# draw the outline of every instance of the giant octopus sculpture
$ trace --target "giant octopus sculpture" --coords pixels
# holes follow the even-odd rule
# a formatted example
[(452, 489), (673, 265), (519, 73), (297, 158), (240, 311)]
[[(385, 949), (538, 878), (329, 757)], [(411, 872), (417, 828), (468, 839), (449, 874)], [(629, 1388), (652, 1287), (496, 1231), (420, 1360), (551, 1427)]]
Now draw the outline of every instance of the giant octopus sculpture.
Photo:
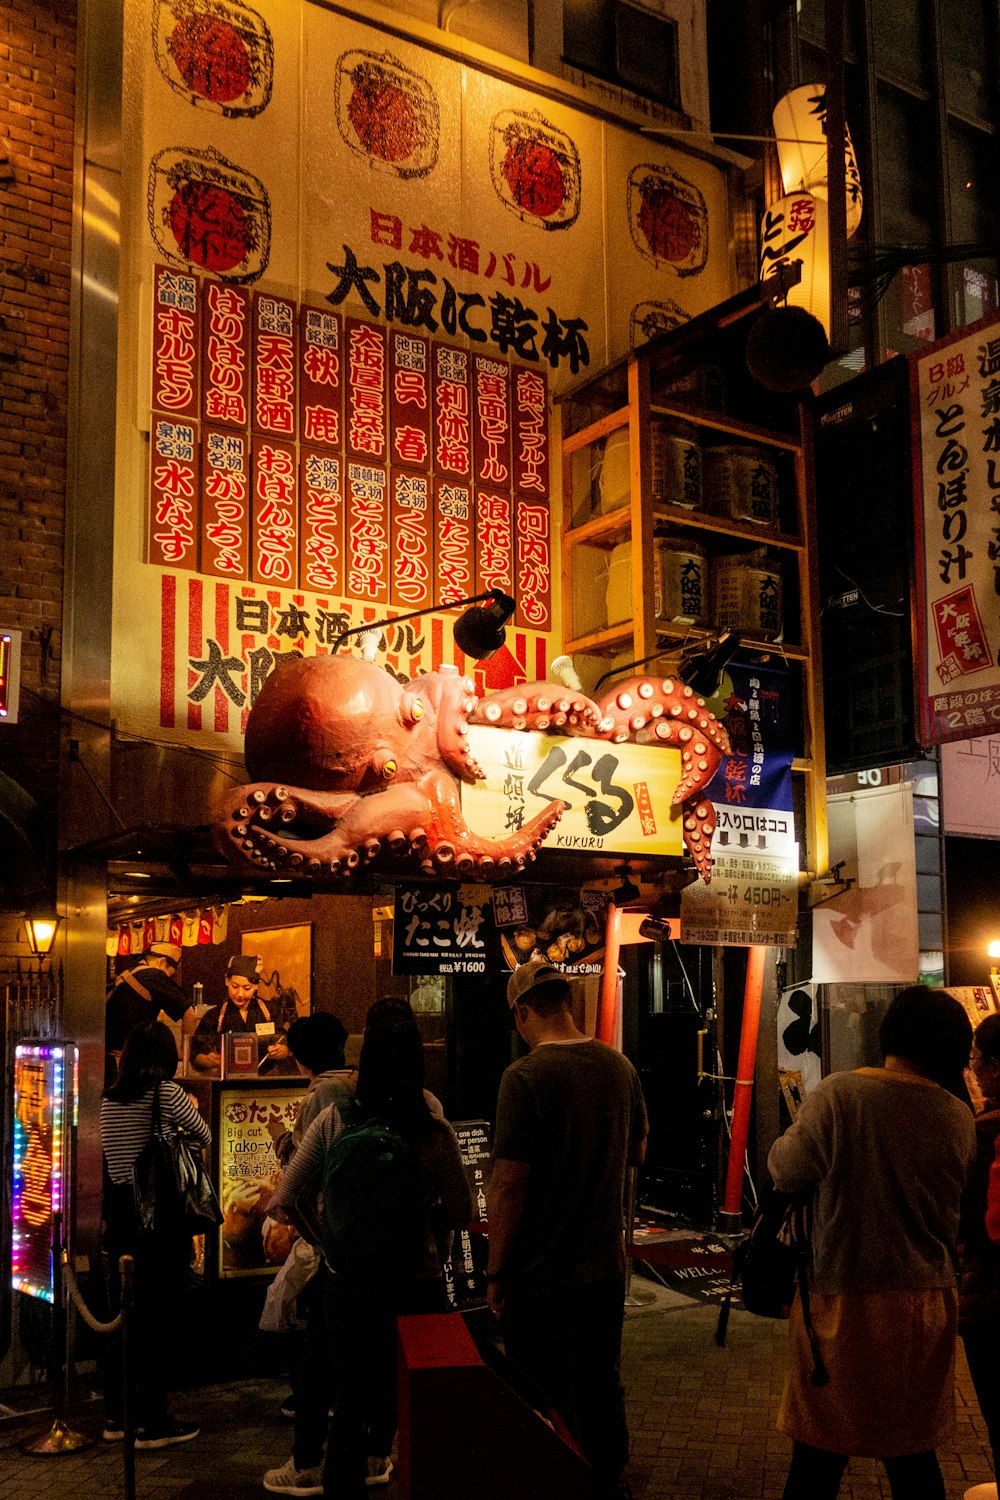
[(672, 678), (635, 677), (619, 684), (597, 701), (543, 680), (477, 698), (472, 680), (448, 665), (403, 684), (374, 665), (346, 655), (289, 659), (269, 675), (248, 718), (244, 754), (251, 782), (230, 793), (216, 811), (213, 831), (221, 851), (262, 871), (302, 874), (314, 878), (344, 878), (382, 854), (416, 858), (425, 873), (497, 879), (524, 869), (560, 818), (567, 804), (555, 799), (520, 829), (501, 839), (483, 837), (465, 825), (459, 785), (484, 779), (467, 742), (470, 724), (554, 732), (597, 739), (665, 744), (681, 750), (682, 776), (672, 801), (680, 806), (684, 841), (705, 883), (710, 882), (714, 809), (701, 793), (730, 747), (726, 731), (691, 688)]

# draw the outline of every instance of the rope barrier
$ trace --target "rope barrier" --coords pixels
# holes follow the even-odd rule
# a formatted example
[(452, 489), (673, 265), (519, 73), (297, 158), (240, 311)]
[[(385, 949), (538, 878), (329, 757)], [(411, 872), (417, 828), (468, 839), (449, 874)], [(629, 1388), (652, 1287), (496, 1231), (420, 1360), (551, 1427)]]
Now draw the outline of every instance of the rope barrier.
[(123, 1316), (121, 1310), (114, 1319), (108, 1322), (101, 1322), (92, 1314), (86, 1305), (79, 1290), (74, 1271), (69, 1262), (68, 1252), (64, 1249), (62, 1255), (64, 1284), (78, 1313), (89, 1328), (97, 1334), (108, 1335), (116, 1332), (122, 1326)]

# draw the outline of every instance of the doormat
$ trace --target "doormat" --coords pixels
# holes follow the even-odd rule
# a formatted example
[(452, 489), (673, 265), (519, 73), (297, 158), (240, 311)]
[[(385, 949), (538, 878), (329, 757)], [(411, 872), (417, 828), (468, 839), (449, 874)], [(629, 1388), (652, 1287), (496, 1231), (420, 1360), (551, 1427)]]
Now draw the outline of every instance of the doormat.
[(722, 1238), (710, 1233), (699, 1233), (688, 1230), (645, 1226), (635, 1228), (630, 1252), (635, 1268), (652, 1279), (694, 1299), (710, 1303), (720, 1303), (728, 1288), (732, 1265), (731, 1249)]

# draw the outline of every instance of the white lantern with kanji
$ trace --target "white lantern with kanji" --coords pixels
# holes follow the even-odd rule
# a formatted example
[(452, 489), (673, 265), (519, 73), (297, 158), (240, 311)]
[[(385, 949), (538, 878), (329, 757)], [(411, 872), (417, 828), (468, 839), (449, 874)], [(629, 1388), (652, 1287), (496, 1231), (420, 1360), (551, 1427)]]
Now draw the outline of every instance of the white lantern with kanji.
[(830, 329), (830, 278), (827, 204), (809, 192), (797, 192), (780, 199), (765, 211), (761, 226), (760, 281), (774, 275), (779, 265), (801, 264), (801, 280), (788, 292), (787, 303), (805, 309), (821, 322), (828, 336)]
[[(803, 189), (824, 201), (828, 195), (828, 183), (826, 84), (804, 84), (779, 99), (772, 114), (783, 187), (787, 195)], [(845, 178), (847, 237), (851, 236), (860, 224), (862, 212), (861, 178), (849, 129), (845, 122)]]

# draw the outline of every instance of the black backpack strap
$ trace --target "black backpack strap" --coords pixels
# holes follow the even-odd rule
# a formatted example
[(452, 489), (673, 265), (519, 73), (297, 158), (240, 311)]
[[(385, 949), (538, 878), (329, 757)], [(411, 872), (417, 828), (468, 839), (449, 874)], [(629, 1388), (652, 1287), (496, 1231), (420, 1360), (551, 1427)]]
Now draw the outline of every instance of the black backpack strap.
[(794, 1225), (797, 1259), (797, 1277), (805, 1331), (813, 1360), (812, 1384), (817, 1387), (825, 1387), (829, 1382), (830, 1376), (820, 1351), (818, 1341), (812, 1321), (809, 1284), (809, 1265), (811, 1257), (810, 1240), (810, 1204), (799, 1202), (794, 1211)]

